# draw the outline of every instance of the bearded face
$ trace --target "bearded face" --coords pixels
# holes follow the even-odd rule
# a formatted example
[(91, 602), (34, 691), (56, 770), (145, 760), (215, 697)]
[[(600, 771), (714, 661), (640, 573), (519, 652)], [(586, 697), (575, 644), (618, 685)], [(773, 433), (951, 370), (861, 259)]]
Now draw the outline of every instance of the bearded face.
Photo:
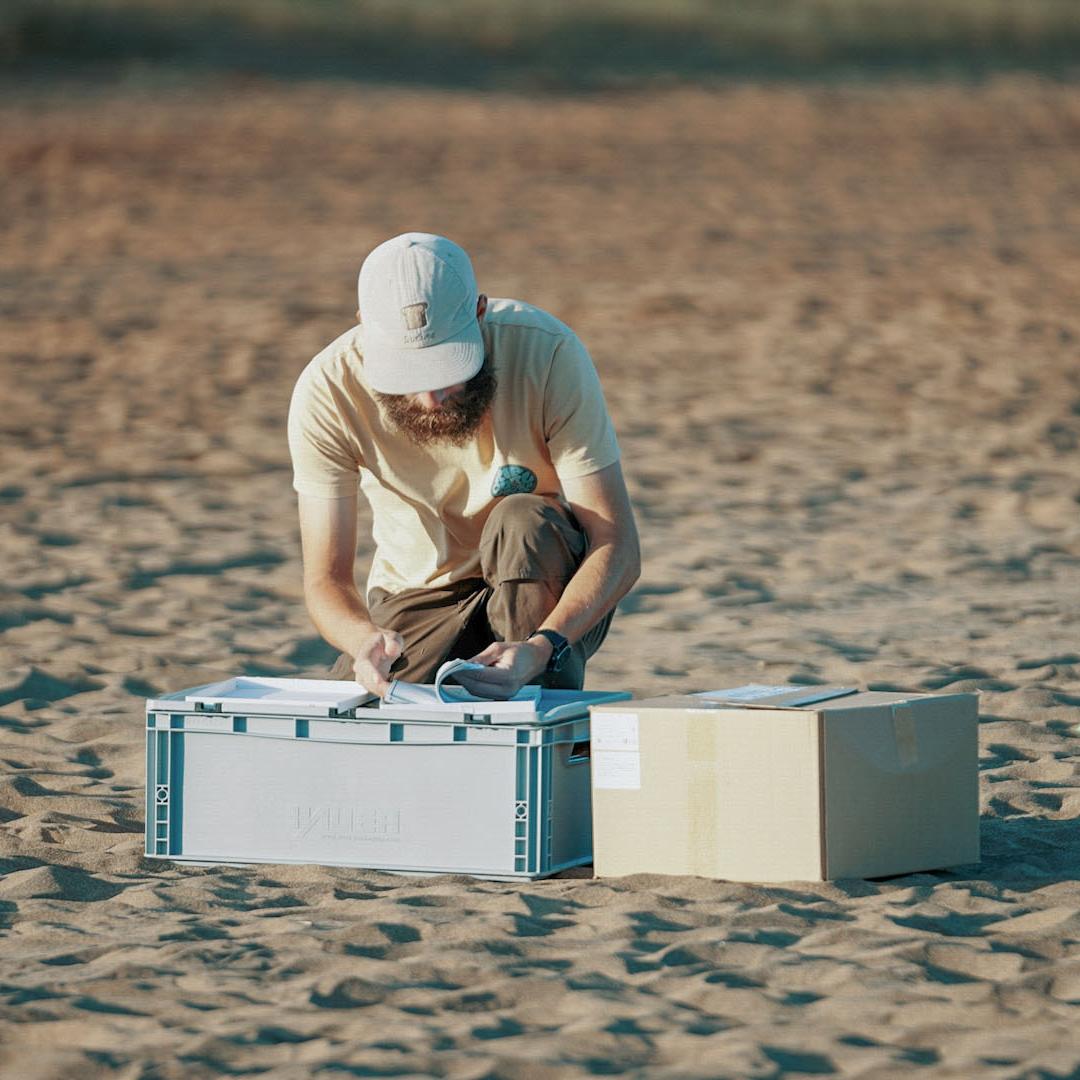
[(481, 369), (467, 382), (459, 393), (445, 399), (439, 408), (429, 409), (419, 402), (414, 395), (391, 395), (379, 393), (375, 395), (381, 407), (393, 425), (419, 446), (447, 443), (460, 447), (466, 444), (478, 429), (493, 400), (497, 382), (490, 358), (486, 357)]

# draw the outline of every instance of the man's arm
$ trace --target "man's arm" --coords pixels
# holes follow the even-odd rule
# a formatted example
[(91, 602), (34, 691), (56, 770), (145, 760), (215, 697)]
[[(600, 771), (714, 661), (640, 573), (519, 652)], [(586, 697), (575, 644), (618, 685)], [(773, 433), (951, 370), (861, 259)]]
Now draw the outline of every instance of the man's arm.
[[(575, 642), (604, 617), (632, 587), (640, 573), (640, 550), (635, 520), (619, 462), (595, 473), (563, 482), (564, 495), (589, 540), (588, 553), (543, 624)], [(475, 693), (511, 695), (545, 671), (553, 646), (543, 636), (534, 636), (526, 642), (495, 643), (472, 659), (490, 666), (483, 672), (459, 673), (458, 680)]]
[(355, 681), (382, 697), (389, 688), (390, 667), (403, 650), (403, 640), (398, 633), (375, 626), (354, 582), (357, 502), (354, 494), (338, 499), (299, 495), (299, 512), (303, 560), (303, 579), (305, 600), (314, 625), (328, 642), (353, 658)]

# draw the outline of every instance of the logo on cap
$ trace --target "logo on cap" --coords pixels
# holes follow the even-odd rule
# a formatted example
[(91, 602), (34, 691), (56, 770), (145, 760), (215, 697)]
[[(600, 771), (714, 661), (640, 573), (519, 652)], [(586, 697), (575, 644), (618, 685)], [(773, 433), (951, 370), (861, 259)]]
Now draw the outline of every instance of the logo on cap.
[(478, 314), (478, 291), (469, 256), (451, 240), (432, 234), (412, 232), (395, 237), (376, 247), (363, 262), (358, 279), (358, 306), (363, 325), (363, 361), (366, 380), (375, 391), (388, 394), (411, 394), (465, 382), (478, 372), (483, 363), (484, 345)]

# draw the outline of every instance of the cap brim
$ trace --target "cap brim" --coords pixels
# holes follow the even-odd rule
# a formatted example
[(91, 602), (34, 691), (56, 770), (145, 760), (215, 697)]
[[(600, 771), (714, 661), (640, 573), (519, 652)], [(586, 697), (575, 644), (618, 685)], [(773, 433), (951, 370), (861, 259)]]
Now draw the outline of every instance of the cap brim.
[(439, 343), (421, 348), (402, 348), (382, 343), (373, 335), (363, 334), (363, 367), (366, 380), (376, 392), (395, 395), (410, 394), (443, 389), (469, 380), (480, 370), (484, 359), (484, 345), (479, 322), (473, 318), (462, 331)]

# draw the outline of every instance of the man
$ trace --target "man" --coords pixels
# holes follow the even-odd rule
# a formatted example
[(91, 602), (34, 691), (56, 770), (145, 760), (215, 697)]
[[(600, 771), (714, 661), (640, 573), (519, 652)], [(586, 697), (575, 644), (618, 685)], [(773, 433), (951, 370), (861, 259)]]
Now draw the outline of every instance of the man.
[[(383, 696), (392, 677), (428, 683), (443, 660), (460, 656), (485, 666), (458, 679), (470, 691), (491, 698), (509, 697), (528, 683), (581, 689), (586, 661), (603, 641), (615, 605), (640, 574), (637, 532), (619, 461), (619, 450), (594, 366), (572, 330), (533, 305), (479, 295), (470, 259), (459, 246), (440, 236), (410, 232), (382, 243), (365, 259), (358, 278), (358, 323), (312, 360), (297, 381), (289, 413), (289, 439), (298, 494), (307, 607), (322, 636), (344, 653), (333, 673)], [(358, 483), (372, 506), (375, 545), (365, 604), (354, 582)]]

